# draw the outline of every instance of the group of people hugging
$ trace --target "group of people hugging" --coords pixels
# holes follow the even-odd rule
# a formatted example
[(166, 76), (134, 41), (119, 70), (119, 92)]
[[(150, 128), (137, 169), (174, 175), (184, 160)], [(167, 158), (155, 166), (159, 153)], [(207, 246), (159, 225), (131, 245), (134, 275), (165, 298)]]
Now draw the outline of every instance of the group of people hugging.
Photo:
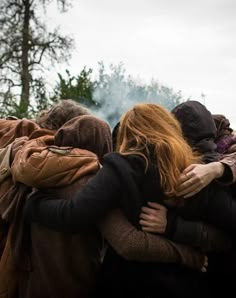
[(0, 120), (0, 298), (89, 298), (102, 297), (121, 298), (132, 297), (153, 298), (157, 297), (196, 298), (235, 297), (236, 289), (234, 278), (236, 271), (236, 137), (228, 119), (223, 115), (212, 115), (202, 103), (192, 100), (181, 103), (171, 111), (158, 104), (150, 103), (138, 103), (125, 112), (113, 129), (103, 120), (92, 114), (88, 109), (69, 99), (60, 101), (49, 110), (41, 112), (36, 119), (20, 119), (9, 117)]

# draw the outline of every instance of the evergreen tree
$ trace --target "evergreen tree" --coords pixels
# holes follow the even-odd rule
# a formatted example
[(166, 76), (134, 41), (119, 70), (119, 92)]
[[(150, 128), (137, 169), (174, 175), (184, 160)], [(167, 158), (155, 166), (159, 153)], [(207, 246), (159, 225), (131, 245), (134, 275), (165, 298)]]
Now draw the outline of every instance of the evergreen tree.
[(78, 102), (79, 103), (88, 107), (89, 108), (96, 106), (96, 102), (93, 100), (92, 96), (93, 94), (94, 84), (91, 79), (92, 69), (86, 70), (85, 66), (78, 76), (72, 76), (69, 71), (70, 70), (66, 70), (66, 73), (67, 77), (65, 77), (61, 74), (58, 74), (59, 81), (56, 83), (56, 87), (54, 89), (54, 94), (53, 98), (54, 100), (65, 99), (71, 99)]

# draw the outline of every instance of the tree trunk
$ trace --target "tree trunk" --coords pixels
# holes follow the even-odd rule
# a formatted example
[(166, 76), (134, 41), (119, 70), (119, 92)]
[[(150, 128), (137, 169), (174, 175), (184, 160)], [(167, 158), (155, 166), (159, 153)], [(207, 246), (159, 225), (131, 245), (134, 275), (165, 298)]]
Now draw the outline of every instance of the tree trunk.
[(30, 101), (29, 102), (30, 92), (30, 83), (29, 62), (29, 32), (30, 12), (30, 0), (24, 0), (24, 18), (22, 36), (23, 36), (22, 41), (22, 62), (21, 79), (22, 89), (21, 89), (20, 110), (23, 115), (27, 112)]

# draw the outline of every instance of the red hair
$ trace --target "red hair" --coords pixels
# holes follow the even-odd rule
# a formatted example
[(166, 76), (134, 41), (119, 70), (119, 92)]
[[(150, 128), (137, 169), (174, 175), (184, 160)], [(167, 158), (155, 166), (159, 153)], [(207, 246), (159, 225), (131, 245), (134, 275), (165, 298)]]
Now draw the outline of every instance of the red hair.
[(175, 189), (177, 185), (179, 176), (184, 169), (191, 164), (200, 162), (200, 156), (193, 152), (191, 148), (185, 140), (182, 133), (181, 127), (179, 123), (172, 114), (163, 107), (157, 104), (147, 103), (149, 104), (138, 104), (136, 105), (125, 113), (121, 120), (117, 140), (117, 145), (118, 151), (122, 154), (140, 154), (145, 158), (147, 168), (149, 162), (155, 162), (160, 174), (160, 182), (163, 189), (166, 193), (174, 193)]

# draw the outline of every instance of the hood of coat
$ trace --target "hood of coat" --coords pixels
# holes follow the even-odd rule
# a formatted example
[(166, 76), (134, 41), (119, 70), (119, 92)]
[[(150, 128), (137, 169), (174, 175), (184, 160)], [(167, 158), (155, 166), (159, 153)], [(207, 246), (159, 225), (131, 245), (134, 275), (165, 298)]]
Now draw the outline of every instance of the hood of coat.
[(112, 151), (112, 142), (111, 131), (110, 127), (107, 122), (92, 115), (83, 115), (72, 119), (67, 122), (56, 132), (55, 137), (55, 146), (70, 146), (76, 148), (85, 149), (90, 151), (94, 153), (98, 156), (100, 162), (102, 163), (104, 155)]
[(196, 149), (203, 154), (206, 155), (206, 154), (211, 155), (212, 159), (215, 160), (219, 159), (219, 155), (215, 154), (216, 150), (216, 145), (215, 140), (217, 133), (217, 131), (215, 123), (211, 113), (207, 109), (204, 105), (197, 101), (187, 101), (176, 106), (172, 111), (174, 115), (180, 123), (182, 128), (183, 134), (186, 139), (191, 146)]
[(15, 139), (23, 136), (27, 136), (30, 137), (33, 132), (40, 129), (39, 125), (32, 120), (24, 119), (26, 118), (20, 119), (12, 119), (7, 118), (5, 119), (0, 119), (0, 147), (2, 148), (12, 143)]

